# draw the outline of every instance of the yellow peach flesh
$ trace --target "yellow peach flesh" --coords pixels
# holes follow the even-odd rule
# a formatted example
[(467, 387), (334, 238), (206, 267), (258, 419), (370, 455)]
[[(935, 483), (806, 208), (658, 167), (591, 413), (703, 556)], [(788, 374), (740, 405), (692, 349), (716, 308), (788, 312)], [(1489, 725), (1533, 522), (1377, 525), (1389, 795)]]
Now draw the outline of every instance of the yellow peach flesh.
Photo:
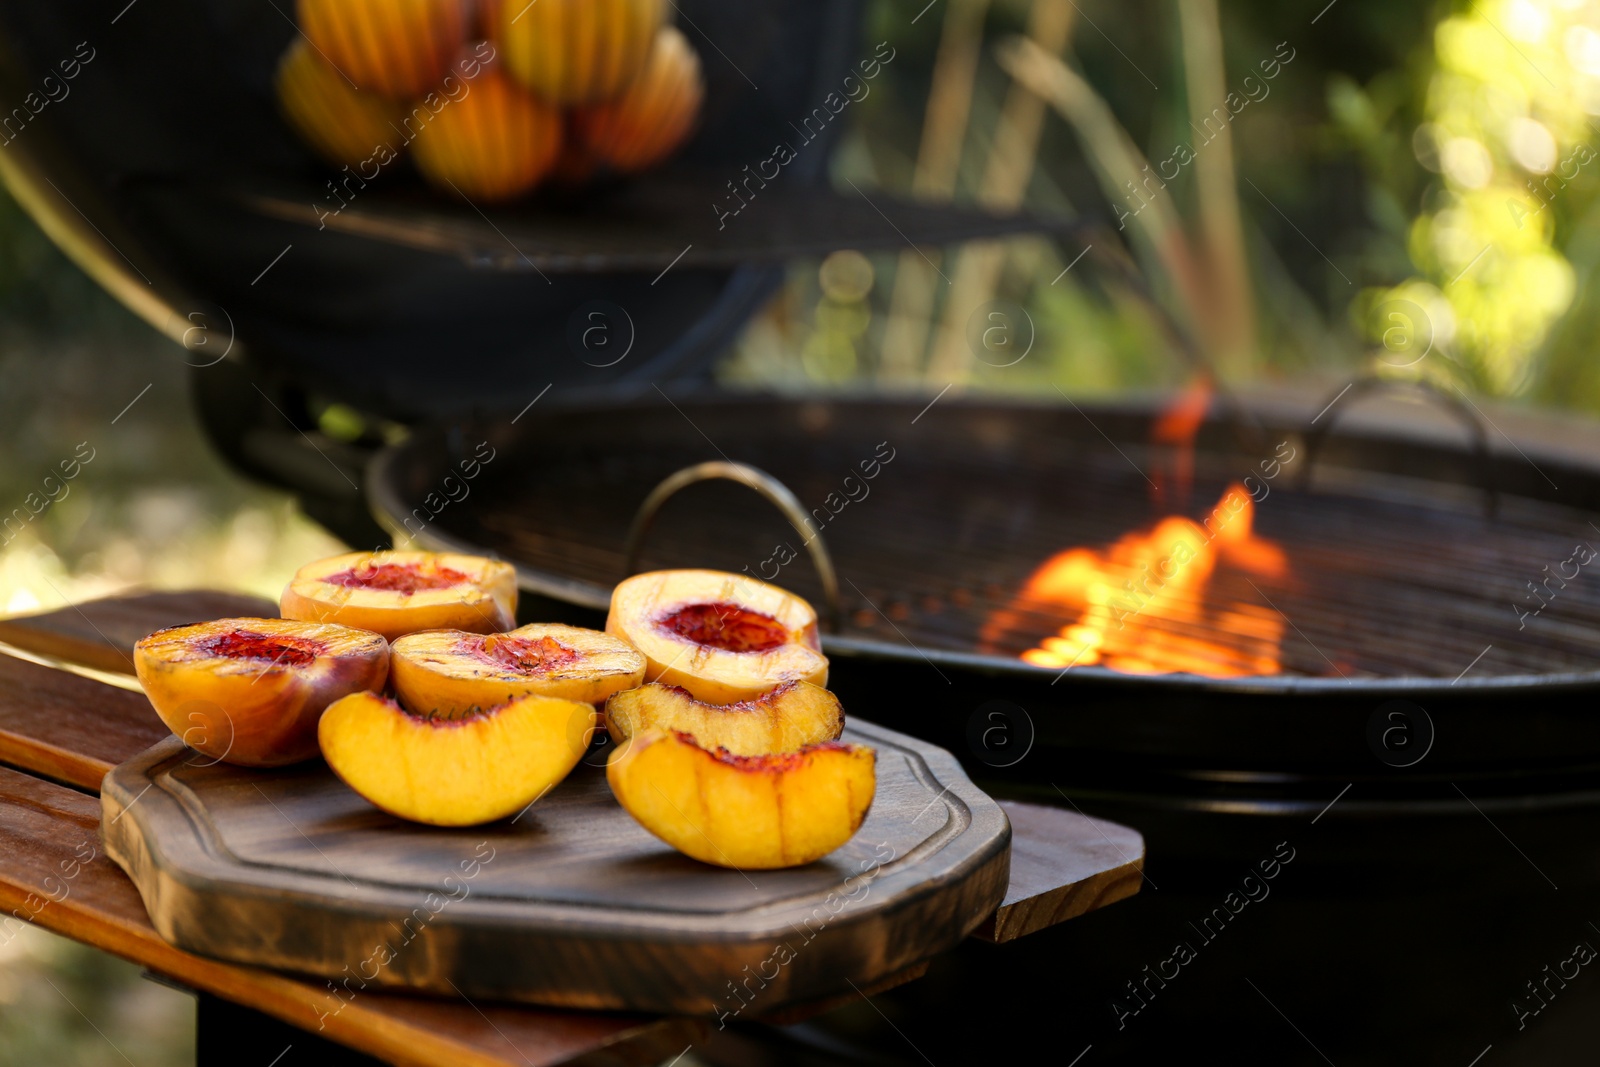
[(791, 752), (809, 745), (837, 739), (843, 730), (844, 712), (837, 698), (828, 690), (803, 682), (790, 682), (752, 700), (720, 706), (699, 701), (681, 688), (654, 683), (613, 695), (607, 702), (605, 720), (610, 736), (620, 744), (632, 736), (650, 729), (686, 732), (707, 748), (723, 748), (732, 754), (747, 756)]
[(636, 735), (613, 753), (607, 765), (608, 782), (620, 803), (647, 830), (682, 853), (706, 863), (739, 869), (767, 869), (802, 865), (823, 857), (849, 840), (861, 826), (875, 793), (875, 753), (869, 748), (830, 742), (782, 755), (743, 757), (703, 749), (689, 735), (652, 730)]
[(354, 791), (379, 808), (406, 820), (442, 826), (477, 825), (517, 813), (561, 782), (585, 752), (596, 721), (594, 709), (588, 704), (541, 696), (524, 697), (461, 719), (426, 718), (408, 713), (394, 701), (374, 694), (357, 694), (333, 704), (324, 715), (317, 731), (322, 752), (330, 767)]

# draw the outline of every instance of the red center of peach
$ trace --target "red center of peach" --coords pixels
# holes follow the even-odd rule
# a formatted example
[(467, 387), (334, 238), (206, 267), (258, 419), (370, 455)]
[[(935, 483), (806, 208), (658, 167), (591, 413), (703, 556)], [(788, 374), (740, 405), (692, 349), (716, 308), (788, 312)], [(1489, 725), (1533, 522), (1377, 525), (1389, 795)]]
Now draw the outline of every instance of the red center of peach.
[(315, 660), (325, 649), (322, 643), (305, 638), (277, 637), (241, 630), (206, 638), (198, 642), (198, 647), (208, 654), (235, 659), (260, 659), (283, 665), (302, 666)]
[(412, 595), (419, 591), (444, 589), (468, 583), (469, 575), (444, 566), (424, 572), (419, 564), (382, 563), (373, 565), (360, 565), (323, 578), (324, 582), (343, 587), (389, 591)]
[(543, 674), (571, 664), (579, 658), (578, 652), (547, 636), (534, 639), (520, 638), (507, 635), (490, 635), (475, 649), (479, 654), (505, 668), (524, 674)]
[(713, 647), (726, 651), (764, 653), (788, 643), (789, 635), (785, 628), (771, 616), (747, 610), (735, 604), (718, 602), (688, 605), (661, 617), (656, 623), (657, 628), (666, 633), (699, 645)]

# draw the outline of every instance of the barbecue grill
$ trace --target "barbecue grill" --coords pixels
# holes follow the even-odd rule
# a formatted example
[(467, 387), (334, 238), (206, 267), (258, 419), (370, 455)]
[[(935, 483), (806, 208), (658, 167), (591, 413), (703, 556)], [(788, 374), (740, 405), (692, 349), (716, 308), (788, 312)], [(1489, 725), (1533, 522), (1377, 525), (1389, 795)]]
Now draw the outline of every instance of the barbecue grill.
[[(1600, 484), (1590, 463), (1488, 447), (1486, 428), (1408, 417), (1408, 433), (1336, 409), (1324, 434), (1315, 406), (1216, 414), (1198, 433), (1187, 509), (1199, 518), (1226, 487), (1287, 441), (1292, 456), (1255, 506), (1255, 531), (1281, 545), (1290, 567), (1281, 578), (1223, 575), (1207, 597), (1282, 619), (1282, 672), (1262, 677), (1138, 676), (1090, 665), (1059, 672), (1017, 658), (1060, 617), (1017, 609), (1018, 589), (1061, 546), (1110, 542), (1176, 507), (1175, 493), (1152, 493), (1171, 451), (1148, 443), (1163, 401), (1069, 406), (958, 400), (797, 400), (684, 393), (651, 403), (548, 410), (527, 428), (462, 425), (420, 434), (376, 460), (367, 491), (391, 528), (426, 545), (489, 548), (517, 561), (536, 613), (597, 621), (610, 583), (630, 569), (628, 538), (640, 503), (664, 478), (707, 461), (745, 463), (790, 489), (836, 567), (841, 627), (823, 636), (837, 687), (870, 715), (959, 751), (989, 789), (1078, 805), (1142, 827), (1153, 841), (1150, 891), (1138, 905), (1005, 957), (972, 950), (944, 981), (889, 997), (943, 1047), (977, 1056), (995, 1033), (938, 1024), (937, 989), (1007, 1019), (1035, 1012), (1105, 1038), (1130, 1061), (1185, 1047), (1201, 1032), (1289, 1059), (1304, 1053), (1204, 997), (1179, 1021), (1115, 1031), (1109, 1004), (1126, 980), (1082, 961), (1126, 958), (1129, 941), (1166, 956), (1147, 923), (1173, 938), (1281, 839), (1300, 849), (1299, 881), (1209, 964), (1212, 982), (1256, 980), (1287, 939), (1306, 947), (1304, 966), (1334, 990), (1384, 990), (1396, 955), (1442, 990), (1435, 998), (1391, 988), (1396, 1016), (1363, 994), (1295, 1004), (1298, 1022), (1348, 1034), (1351, 1051), (1413, 1015), (1417, 1028), (1392, 1046), (1417, 1063), (1445, 1055), (1432, 1037), (1471, 1002), (1496, 1019), (1531, 943), (1562, 938), (1575, 913), (1547, 910), (1552, 884), (1593, 897), (1593, 861), (1559, 862), (1594, 821), (1600, 732), (1592, 713), (1599, 625), (1586, 575), (1540, 587), (1550, 602), (1533, 617), (1530, 589), (1585, 540)], [(778, 580), (826, 604), (826, 589), (788, 519), (745, 485), (722, 480), (687, 485), (660, 507), (635, 566), (705, 565), (770, 576), (778, 544), (795, 547)], [(468, 498), (432, 517), (415, 509), (480, 439), (498, 451)], [(892, 459), (837, 514), (823, 503), (887, 441)], [(1484, 908), (1535, 912), (1513, 930), (1487, 937), (1477, 917)], [(787, 1035), (796, 1063), (838, 1036), (815, 1026)], [(1234, 634), (1202, 632), (1223, 662), (1237, 649)], [(986, 645), (996, 617), (1010, 626)], [(1377, 1020), (1351, 1033), (1352, 1014)]]
[[(1153, 1022), (1118, 1029), (1112, 1003), (1133, 1004), (1126, 988), (1283, 840), (1299, 851), (1293, 878), (1207, 961), (1209, 984), (1247, 996), (1265, 973), (1299, 991), (1291, 1016), (1351, 1058), (1381, 1039), (1394, 1062), (1453, 1063), (1458, 1050), (1436, 1038), (1474, 1017), (1486, 1045), (1506, 1033), (1521, 971), (1538, 972), (1535, 947), (1580, 935), (1600, 869), (1571, 845), (1593, 833), (1600, 794), (1600, 727), (1593, 715), (1600, 622), (1587, 573), (1548, 579), (1592, 535), (1600, 471), (1581, 457), (1493, 447), (1481, 415), (1460, 426), (1460, 400), (1432, 405), (1455, 419), (1391, 404), (1384, 419), (1363, 418), (1362, 388), (1343, 397), (1353, 406), (1221, 405), (1198, 432), (1187, 499), (1164, 475), (1172, 449), (1149, 442), (1167, 401), (1056, 405), (957, 399), (796, 399), (683, 392), (627, 404), (552, 406), (530, 425), (460, 423), (423, 432), (376, 458), (366, 483), (374, 511), (399, 538), (430, 546), (494, 551), (517, 562), (532, 614), (597, 624), (612, 582), (636, 567), (718, 566), (776, 579), (827, 605), (829, 584), (838, 588), (838, 628), (823, 635), (837, 689), (866, 715), (945, 744), (991, 791), (1081, 807), (1140, 827), (1152, 843), (1149, 886), (1138, 903), (1009, 954), (964, 949), (941, 977), (884, 997), (939, 1048), (976, 1059), (1011, 1031), (970, 1027), (937, 1007), (955, 998), (983, 1019), (1047, 1019), (1122, 1063), (1221, 1041), (1282, 1062), (1308, 1062), (1304, 1045), (1263, 1030), (1254, 1003), (1190, 993)], [(1272, 456), (1292, 456), (1269, 483), (1254, 482), (1254, 530), (1282, 548), (1289, 566), (1278, 578), (1221, 573), (1205, 596), (1237, 617), (1280, 620), (1282, 670), (1266, 676), (1135, 675), (1094, 665), (1058, 670), (1018, 658), (1062, 617), (1018, 602), (1028, 577), (1062, 546), (1107, 543), (1176, 509), (1202, 519), (1226, 486)], [(895, 1060), (897, 1036), (849, 1014), (756, 1040), (771, 1062), (829, 1062), (847, 1036), (865, 1059)], [(496, 452), (467, 497), (433, 514), (424, 504), (481, 441)], [(1549, 1062), (1576, 1062), (1576, 1030), (1551, 1020), (1541, 1038)], [(1216, 627), (1194, 633), (1224, 666), (1239, 653), (1239, 635)], [(638, 508), (657, 487), (677, 481), (641, 539)], [(752, 472), (737, 480), (681, 477), (704, 464)], [(893, 452), (871, 480), (843, 481), (866, 460)], [(1138, 620), (1157, 635), (1184, 625), (1152, 611)], [(821, 573), (803, 546), (807, 532), (827, 548)], [(728, 1038), (730, 1063), (753, 1053)]]
[[(793, 257), (844, 247), (888, 248), (1023, 231), (1076, 235), (1075, 224), (835, 193), (823, 184), (830, 134), (736, 224), (718, 231), (706, 197), (856, 59), (854, 3), (682, 1), (685, 18), (737, 38), (762, 91), (713, 60), (704, 131), (658, 182), (617, 186), (582, 204), (552, 196), (488, 214), (428, 195), (402, 175), (317, 229), (323, 173), (275, 118), (267, 84), (292, 29), (269, 3), (53, 6), (0, 0), (0, 89), (16, 100), (89, 34), (97, 51), (72, 92), (0, 153), (0, 175), (49, 232), (106, 286), (189, 349), (200, 416), (222, 453), (242, 470), (296, 490), (310, 511), (362, 548), (383, 537), (499, 554), (519, 565), (527, 615), (593, 624), (629, 566), (714, 566), (771, 578), (831, 608), (825, 575), (836, 574), (838, 627), (822, 637), (851, 712), (944, 744), (992, 791), (1074, 806), (1139, 827), (1150, 845), (1149, 886), (1136, 900), (1011, 949), (966, 948), (923, 981), (800, 1028), (738, 1026), (716, 1054), (753, 1063), (907, 1059), (879, 1009), (944, 1061), (991, 1057), (997, 1040), (1057, 1035), (1108, 1063), (1223, 1046), (1276, 1062), (1318, 1062), (1257, 996), (1262, 991), (1338, 1062), (1462, 1063), (1515, 1030), (1506, 1002), (1588, 931), (1600, 870), (1572, 844), (1592, 839), (1600, 816), (1600, 621), (1588, 570), (1565, 571), (1600, 504), (1600, 469), (1589, 461), (1510, 449), (1477, 420), (1447, 433), (1346, 415), (1362, 393), (1300, 404), (1217, 403), (1193, 443), (1192, 484), (1150, 430), (1167, 400), (1034, 404), (942, 396), (793, 399), (712, 390), (705, 369)], [(1247, 474), (1254, 531), (1287, 561), (1278, 573), (1222, 568), (1187, 611), (1131, 609), (1143, 642), (1188, 649), (1188, 673), (1137, 674), (1055, 652), (1076, 614), (1023, 592), (1044, 565), (1070, 546), (1106, 546), (1171, 514), (1203, 522)], [(1297, 852), (1268, 899), (1247, 908), (1184, 977), (1125, 1019), (1134, 983), (1284, 840)], [(1588, 1062), (1580, 1017), (1600, 996), (1576, 982), (1521, 1049), (1548, 1063)], [(597, 300), (625, 310), (638, 337), (628, 359), (601, 367), (569, 342), (571, 316)], [(406, 442), (380, 452), (381, 435), (308, 446), (316, 401), (337, 401), (412, 428)], [(643, 523), (638, 509), (664, 482), (709, 462), (737, 481), (688, 479)], [(1246, 674), (1266, 644), (1276, 669)], [(466, 457), (482, 465), (468, 485), (457, 476)]]
[[(1111, 710), (1133, 693), (1146, 694), (1160, 727), (1126, 754), (1142, 763), (1161, 752), (1204, 770), (1337, 773), (1371, 760), (1363, 734), (1348, 752), (1304, 730), (1304, 718), (1283, 735), (1240, 746), (1288, 701), (1308, 701), (1339, 714), (1366, 714), (1380, 700), (1458, 705), (1594, 691), (1600, 616), (1584, 595), (1585, 574), (1537, 585), (1586, 535), (1600, 488), (1592, 469), (1390, 434), (1317, 436), (1284, 412), (1239, 425), (1218, 417), (1199, 434), (1191, 510), (1202, 516), (1230, 482), (1254, 467), (1249, 442), (1290, 457), (1255, 507), (1255, 530), (1283, 548), (1289, 568), (1276, 578), (1226, 572), (1204, 594), (1231, 628), (1148, 611), (1135, 620), (1154, 638), (1169, 633), (1207, 648), (1219, 668), (1234, 664), (1258, 635), (1239, 619), (1277, 622), (1283, 669), (1265, 676), (1133, 675), (1101, 666), (1035, 667), (1018, 656), (1061, 624), (1060, 612), (1017, 595), (1033, 571), (1063, 546), (1105, 543), (1162, 515), (1150, 485), (1166, 450), (1148, 444), (1157, 405), (1073, 408), (978, 401), (784, 400), (723, 394), (626, 405), (550, 409), (524, 428), (495, 423), (421, 433), (377, 459), (368, 484), (374, 509), (399, 536), (433, 547), (492, 551), (517, 562), (525, 591), (546, 600), (536, 610), (595, 620), (606, 608), (611, 584), (634, 567), (708, 566), (773, 578), (791, 587), (827, 604), (827, 591), (803, 548), (809, 531), (825, 546), (838, 573), (840, 627), (822, 638), (839, 671), (920, 675), (931, 693), (956, 679), (1072, 706), (1086, 733), (1060, 734), (1052, 759), (1100, 759), (1130, 717)], [(727, 459), (761, 470), (801, 501), (803, 532), (741, 485), (715, 480), (685, 488), (662, 506), (638, 561), (627, 561), (630, 524), (650, 490), (681, 469)], [(1442, 739), (1432, 762), (1460, 772), (1571, 762), (1600, 754), (1585, 713), (1564, 719), (1568, 742), (1557, 751), (1491, 733)], [(418, 506), (482, 440), (497, 452), (468, 497), (433, 516)], [(1551, 601), (1535, 617), (1530, 581)], [(878, 469), (870, 480), (857, 469), (865, 459)], [(1525, 714), (1562, 716), (1548, 705)]]

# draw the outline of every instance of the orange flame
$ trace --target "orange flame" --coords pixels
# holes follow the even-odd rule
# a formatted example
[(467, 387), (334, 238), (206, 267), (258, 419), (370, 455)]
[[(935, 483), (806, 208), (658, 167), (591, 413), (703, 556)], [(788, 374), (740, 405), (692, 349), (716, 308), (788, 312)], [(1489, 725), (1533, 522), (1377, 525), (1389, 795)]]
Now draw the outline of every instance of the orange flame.
[(1162, 465), (1154, 469), (1154, 498), (1157, 503), (1179, 508), (1187, 507), (1193, 482), (1195, 440), (1207, 414), (1213, 394), (1212, 384), (1208, 378), (1197, 378), (1181, 392), (1158, 418), (1151, 430), (1152, 444), (1169, 446), (1173, 451), (1171, 457), (1171, 485), (1174, 491), (1169, 495), (1167, 473)]
[(1146, 531), (1127, 534), (1103, 551), (1076, 547), (1056, 554), (1034, 573), (1010, 607), (992, 617), (983, 637), (991, 643), (1028, 616), (1044, 612), (1074, 620), (1019, 657), (1030, 664), (1058, 669), (1095, 663), (1129, 673), (1187, 672), (1215, 677), (1278, 673), (1283, 621), (1275, 610), (1249, 601), (1215, 605), (1207, 599), (1208, 586), (1220, 569), (1276, 578), (1286, 572), (1287, 560), (1279, 545), (1253, 533), (1254, 503), (1241, 485), (1230, 486), (1202, 524), (1177, 515), (1163, 519)]

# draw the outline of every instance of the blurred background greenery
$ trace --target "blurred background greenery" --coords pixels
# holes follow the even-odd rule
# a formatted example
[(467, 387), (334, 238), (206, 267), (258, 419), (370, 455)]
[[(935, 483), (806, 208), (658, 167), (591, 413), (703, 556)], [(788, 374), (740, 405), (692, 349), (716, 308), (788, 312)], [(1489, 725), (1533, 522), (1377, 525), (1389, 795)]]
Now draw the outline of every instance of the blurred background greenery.
[[(1523, 0), (1425, 5), (1214, 3), (1070, 6), (1055, 20), (1051, 4), (1013, 0), (950, 0), (908, 30), (902, 4), (876, 3), (871, 38), (893, 40), (901, 52), (857, 114), (836, 170), (859, 184), (1099, 218), (1114, 230), (1124, 211), (1127, 242), (1162, 306), (1229, 385), (1345, 380), (1361, 370), (1585, 412), (1600, 408), (1600, 380), (1589, 352), (1600, 233), (1594, 222), (1596, 112), (1600, 112), (1600, 7), (1578, 0)], [(1054, 384), (1074, 394), (1171, 385), (1189, 373), (1142, 299), (1091, 269), (1060, 274), (1082, 249), (1015, 240), (931, 256), (939, 273), (911, 252), (854, 263), (842, 287), (812, 264), (796, 266), (790, 286), (749, 331), (724, 373), (733, 379), (807, 386), (868, 380), (1030, 391)], [(1034, 357), (1013, 369), (962, 358), (962, 312), (992, 295), (1028, 308), (1039, 332)], [(1034, 88), (1049, 87), (1058, 55), (1061, 91), (1046, 106), (1015, 90), (1012, 73)], [(1038, 46), (1018, 50), (1014, 37), (1029, 36)]]
[[(859, 106), (834, 162), (839, 183), (1103, 219), (1148, 279), (1147, 295), (1098, 270), (1068, 270), (1083, 249), (1032, 240), (801, 263), (718, 368), (723, 381), (780, 388), (967, 388), (1080, 395), (1179, 386), (1195, 373), (1161, 323), (1167, 318), (1224, 381), (1239, 387), (1294, 383), (1336, 387), (1360, 372), (1412, 378), (1528, 404), (1600, 412), (1600, 367), (1591, 356), (1600, 260), (1594, 115), (1600, 112), (1600, 1), (1513, 0), (1405, 5), (1366, 0), (1300, 5), (1214, 1), (941, 0), (908, 25), (923, 0), (870, 0), (866, 41), (891, 40), (897, 55)], [(83, 444), (94, 453), (66, 495), (0, 546), (0, 612), (23, 613), (135, 587), (219, 586), (274, 595), (297, 564), (338, 547), (283, 495), (246, 482), (210, 453), (196, 424), (180, 351), (93, 287), (9, 200), (0, 195), (0, 500), (20, 502)], [(36, 930), (0, 945), (0, 1063), (179, 1064), (192, 1058), (192, 1004), (182, 995), (134, 978), (134, 969)], [(1004, 371), (970, 356), (966, 310), (992, 298), (1026, 307), (1039, 332), (1031, 358)]]

